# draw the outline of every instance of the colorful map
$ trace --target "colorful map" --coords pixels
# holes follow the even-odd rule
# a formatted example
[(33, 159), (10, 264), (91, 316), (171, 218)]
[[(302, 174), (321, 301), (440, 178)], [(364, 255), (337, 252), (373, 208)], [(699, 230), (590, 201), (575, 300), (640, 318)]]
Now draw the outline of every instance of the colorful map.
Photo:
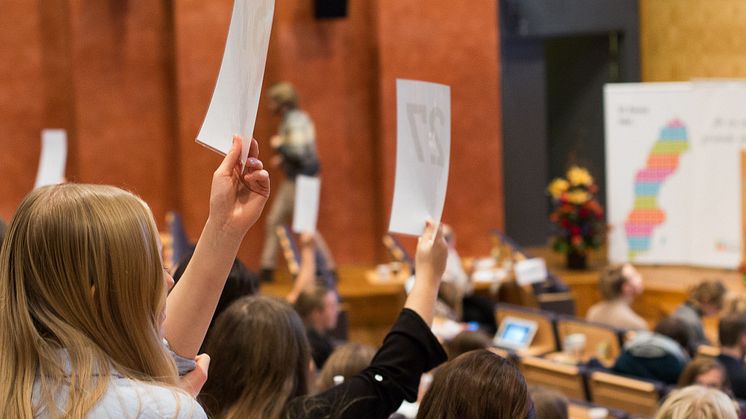
[(625, 229), (628, 246), (628, 253), (631, 261), (637, 256), (650, 250), (653, 230), (666, 220), (666, 214), (658, 205), (658, 197), (661, 186), (667, 178), (675, 172), (679, 164), (680, 155), (689, 149), (689, 144), (686, 126), (678, 119), (674, 119), (661, 129), (660, 134), (649, 155), (645, 167), (636, 173), (634, 184), (634, 207), (627, 217), (625, 223)]

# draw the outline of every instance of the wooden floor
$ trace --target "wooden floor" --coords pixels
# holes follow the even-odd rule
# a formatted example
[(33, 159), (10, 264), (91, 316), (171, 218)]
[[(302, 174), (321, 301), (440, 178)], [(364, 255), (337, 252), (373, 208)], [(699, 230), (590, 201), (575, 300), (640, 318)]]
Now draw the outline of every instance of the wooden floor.
[[(364, 275), (374, 266), (341, 266), (339, 270), (339, 290), (344, 309), (348, 311), (350, 340), (378, 346), (403, 306), (405, 294), (400, 284), (371, 284)], [(677, 306), (685, 301), (688, 289), (703, 279), (721, 279), (732, 292), (744, 292), (744, 283), (740, 274), (734, 271), (676, 266), (637, 266), (644, 278), (645, 290), (632, 307), (653, 327), (660, 319), (674, 311)], [(600, 300), (597, 285), (599, 273), (606, 263), (605, 255), (600, 251), (592, 255), (589, 262), (589, 269), (585, 271), (570, 271), (565, 269), (563, 256), (552, 252), (547, 248), (527, 248), (527, 253), (536, 257), (543, 257), (547, 262), (548, 267), (569, 285), (576, 300), (577, 316), (584, 317), (589, 307)], [(280, 272), (274, 282), (262, 284), (262, 293), (282, 297), (291, 289), (291, 280), (288, 272)], [(706, 332), (711, 339), (716, 339), (716, 318), (705, 319)]]

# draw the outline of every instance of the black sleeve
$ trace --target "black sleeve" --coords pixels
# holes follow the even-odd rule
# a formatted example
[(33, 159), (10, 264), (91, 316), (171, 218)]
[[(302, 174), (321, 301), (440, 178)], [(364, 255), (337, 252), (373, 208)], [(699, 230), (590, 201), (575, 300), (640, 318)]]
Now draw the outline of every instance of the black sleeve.
[(369, 367), (345, 382), (313, 397), (293, 400), (288, 410), (288, 417), (299, 418), (316, 418), (320, 417), (339, 418), (380, 418), (385, 419), (399, 407), (403, 400), (415, 401), (421, 375), (435, 367), (446, 360), (446, 354), (426, 323), (412, 310), (404, 309), (396, 322), (385, 338), (382, 346), (374, 357)]

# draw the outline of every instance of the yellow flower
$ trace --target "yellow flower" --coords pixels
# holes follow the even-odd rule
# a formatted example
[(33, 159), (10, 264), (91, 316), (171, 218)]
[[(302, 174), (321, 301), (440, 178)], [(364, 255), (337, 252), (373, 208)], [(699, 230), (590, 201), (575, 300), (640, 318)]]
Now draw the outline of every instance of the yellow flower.
[(570, 203), (578, 205), (582, 205), (590, 199), (590, 195), (586, 192), (581, 190), (575, 190), (567, 193), (567, 198)]
[(567, 173), (567, 177), (570, 183), (574, 186), (589, 186), (593, 183), (593, 179), (587, 170), (578, 166), (572, 166)]
[(549, 193), (554, 199), (558, 199), (563, 192), (567, 191), (569, 187), (569, 183), (564, 179), (560, 178), (555, 178), (549, 185), (547, 189)]

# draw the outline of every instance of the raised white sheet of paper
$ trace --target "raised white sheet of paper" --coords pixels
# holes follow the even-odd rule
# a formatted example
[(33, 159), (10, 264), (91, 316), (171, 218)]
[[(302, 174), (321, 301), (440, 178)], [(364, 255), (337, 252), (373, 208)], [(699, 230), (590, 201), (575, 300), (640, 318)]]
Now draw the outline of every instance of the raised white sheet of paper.
[(419, 81), (397, 79), (397, 148), (395, 184), (389, 231), (410, 235), (422, 235), (426, 221), (429, 217), (437, 226), (440, 222), (445, 200), (449, 169), (451, 134), (450, 86)]
[(263, 79), (274, 9), (274, 0), (235, 0), (223, 58), (215, 88), (206, 116), (196, 141), (224, 155), (230, 150), (233, 134), (239, 134), (244, 138), (241, 154), (241, 162), (245, 163), (254, 128)]
[(540, 258), (531, 258), (533, 259), (528, 259), (517, 262), (514, 268), (516, 279), (516, 283), (519, 285), (525, 285), (542, 282), (546, 281), (548, 274), (544, 259)]
[(316, 230), (320, 197), (320, 187), (321, 185), (319, 177), (314, 177), (299, 175), (296, 179), (295, 185), (296, 189), (295, 194), (294, 212), (292, 230), (297, 233), (314, 233)]
[(38, 169), (34, 189), (44, 186), (61, 183), (65, 180), (65, 172), (67, 152), (67, 135), (65, 129), (44, 129), (41, 134), (42, 144)]

